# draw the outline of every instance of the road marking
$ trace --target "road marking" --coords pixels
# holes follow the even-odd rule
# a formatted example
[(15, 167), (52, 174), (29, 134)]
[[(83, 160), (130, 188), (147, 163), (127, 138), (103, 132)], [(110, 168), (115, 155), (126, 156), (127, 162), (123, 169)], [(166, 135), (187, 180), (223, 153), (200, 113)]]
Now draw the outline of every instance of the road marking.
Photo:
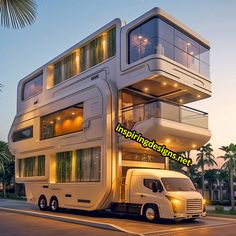
[[(189, 231), (193, 231), (201, 229), (206, 229), (214, 227), (214, 228), (218, 227), (222, 227), (228, 225), (234, 225), (236, 222), (228, 222), (226, 223), (214, 224), (202, 226), (187, 227), (184, 227), (176, 229), (164, 230), (149, 232), (143, 234), (143, 235), (148, 236), (148, 235), (152, 236), (157, 235), (166, 235), (170, 233), (177, 232)], [(224, 218), (222, 219), (226, 219), (228, 218)]]
[(108, 223), (102, 223), (94, 221), (79, 219), (65, 216), (61, 216), (44, 213), (34, 211), (22, 210), (14, 209), (10, 208), (0, 207), (0, 210), (22, 214), (49, 219), (61, 221), (69, 223), (78, 224), (94, 227), (109, 230), (118, 231), (128, 233), (130, 234), (143, 236), (142, 234), (138, 234), (134, 232), (130, 231), (127, 230), (115, 225)]

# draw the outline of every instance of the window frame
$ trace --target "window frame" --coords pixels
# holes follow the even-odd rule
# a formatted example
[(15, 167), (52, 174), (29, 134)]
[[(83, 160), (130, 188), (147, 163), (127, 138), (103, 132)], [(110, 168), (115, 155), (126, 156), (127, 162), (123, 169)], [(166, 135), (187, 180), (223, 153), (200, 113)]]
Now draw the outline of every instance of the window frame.
[[(55, 114), (62, 111), (75, 107), (76, 105), (80, 105), (81, 103), (83, 112), (84, 112), (84, 102), (79, 102), (79, 103), (72, 105), (68, 107), (64, 108), (61, 109), (48, 114), (44, 115), (40, 117), (40, 141), (54, 138), (59, 137), (65, 135), (73, 134), (74, 133), (83, 131), (83, 127), (81, 127), (81, 129), (77, 131), (72, 132), (58, 135), (52, 136), (54, 137), (42, 138), (42, 120), (43, 118), (48, 116), (51, 115)], [(84, 118), (84, 113), (83, 116)]]
[[(43, 89), (44, 81), (44, 77), (43, 77), (44, 75), (43, 70), (39, 72), (30, 78), (23, 82), (21, 93), (21, 100), (24, 101), (31, 99), (31, 98), (36, 96), (42, 93)], [(42, 86), (39, 92), (36, 93), (26, 98), (24, 98), (24, 93), (26, 84), (32, 81), (42, 75)]]
[[(174, 31), (176, 30), (180, 32), (182, 34), (187, 37), (191, 40), (199, 45), (199, 54), (198, 58), (194, 56), (198, 61), (200, 63), (198, 64), (199, 70), (197, 71), (193, 69), (189, 66), (188, 57), (187, 59), (187, 65), (188, 66), (182, 65), (188, 69), (200, 74), (210, 79), (210, 75), (206, 75), (202, 73), (201, 74), (201, 69), (200, 64), (203, 63), (208, 66), (210, 71), (210, 59), (209, 57), (209, 62), (207, 64), (206, 62), (201, 60), (201, 49), (202, 47), (206, 49), (210, 52), (210, 47), (202, 42), (197, 38), (193, 36), (189, 33), (183, 29), (171, 22), (167, 19), (161, 16), (152, 16), (134, 27), (128, 30), (126, 40), (126, 44), (127, 48), (126, 52), (126, 61), (128, 65), (132, 65), (145, 58), (146, 56), (139, 59), (131, 62), (131, 55), (130, 49), (132, 48), (139, 47), (141, 44), (131, 47), (131, 43), (130, 36), (132, 32), (146, 23), (156, 18), (157, 20), (159, 19), (166, 23), (170, 26), (174, 28)], [(173, 54), (174, 58), (173, 59), (166, 56), (167, 58), (176, 62), (176, 63), (180, 63), (176, 60), (175, 53), (176, 48), (186, 53), (187, 55), (188, 56), (192, 56), (190, 53), (186, 52), (178, 47), (175, 43), (176, 34), (174, 33), (174, 43), (172, 44), (164, 39), (163, 40), (174, 47), (174, 51)], [(158, 34), (158, 30), (157, 32), (156, 39), (162, 39)], [(156, 54), (149, 54), (148, 56), (151, 56)]]
[[(14, 131), (11, 136), (12, 142), (15, 142), (13, 143), (23, 141), (28, 139), (33, 138), (33, 132), (34, 133), (33, 129), (33, 125), (27, 127)], [(29, 129), (33, 131), (31, 132), (32, 134), (30, 137), (27, 137), (19, 140), (15, 140), (14, 138), (14, 134), (16, 134), (18, 132), (22, 132), (28, 130)]]

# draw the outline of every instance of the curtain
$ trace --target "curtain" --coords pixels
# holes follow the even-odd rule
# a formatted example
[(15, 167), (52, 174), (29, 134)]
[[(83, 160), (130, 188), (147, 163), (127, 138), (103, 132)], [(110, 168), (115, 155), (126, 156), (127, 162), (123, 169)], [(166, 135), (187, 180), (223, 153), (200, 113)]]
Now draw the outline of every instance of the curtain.
[(58, 84), (58, 83), (62, 82), (62, 61), (60, 61), (54, 64), (54, 85)]
[(76, 76), (76, 67), (77, 69), (76, 60), (76, 52), (73, 53), (64, 58), (64, 78), (65, 80), (74, 76), (75, 74)]
[(113, 29), (110, 29), (107, 33), (108, 50), (108, 54), (107, 52), (108, 58), (109, 58), (115, 55), (116, 51), (116, 28), (111, 28)]

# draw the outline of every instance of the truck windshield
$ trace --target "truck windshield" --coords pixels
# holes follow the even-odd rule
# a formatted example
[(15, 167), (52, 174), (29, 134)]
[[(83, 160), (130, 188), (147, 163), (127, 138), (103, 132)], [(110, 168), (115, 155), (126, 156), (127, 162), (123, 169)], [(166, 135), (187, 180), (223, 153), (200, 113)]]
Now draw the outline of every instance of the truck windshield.
[(196, 190), (193, 184), (190, 179), (186, 178), (161, 178), (161, 180), (167, 192), (168, 191), (196, 191)]

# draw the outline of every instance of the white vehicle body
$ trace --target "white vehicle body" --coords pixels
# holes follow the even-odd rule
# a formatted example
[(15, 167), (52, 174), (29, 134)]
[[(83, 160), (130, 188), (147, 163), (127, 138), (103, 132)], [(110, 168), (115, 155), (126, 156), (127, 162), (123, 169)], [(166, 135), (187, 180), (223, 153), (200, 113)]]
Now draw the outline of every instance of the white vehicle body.
[[(199, 148), (209, 140), (211, 133), (208, 128), (208, 114), (186, 106), (184, 104), (210, 97), (211, 93), (211, 82), (207, 74), (209, 66), (204, 58), (205, 54), (209, 52), (209, 43), (184, 25), (157, 7), (127, 25), (119, 19), (114, 20), (74, 46), (21, 80), (18, 85), (17, 113), (8, 136), (10, 151), (16, 156), (16, 182), (25, 184), (27, 200), (38, 205), (43, 196), (44, 204), (52, 208), (56, 200), (57, 206), (91, 211), (110, 208), (113, 203), (125, 204), (132, 203), (144, 204), (150, 202), (162, 207), (162, 200), (159, 201), (154, 193), (147, 198), (138, 200), (133, 198), (135, 189), (125, 183), (130, 179), (127, 174), (129, 169), (142, 168), (143, 172), (136, 172), (145, 175), (153, 175), (159, 177), (173, 173), (163, 169), (168, 169), (168, 158), (164, 158), (153, 151), (144, 148), (139, 144), (117, 134), (114, 130), (118, 122), (140, 133), (145, 137), (151, 140), (156, 140), (158, 144), (164, 144), (170, 149), (177, 152)], [(164, 27), (170, 29), (176, 40), (173, 44), (164, 42), (160, 35), (155, 36), (155, 48), (152, 39), (143, 38), (146, 30), (142, 30), (143, 36), (136, 34), (139, 28), (149, 27), (149, 22), (160, 29)], [(164, 198), (164, 194), (173, 194), (163, 191), (163, 197), (163, 205), (169, 204), (169, 210), (165, 212), (160, 210), (161, 217), (168, 218), (183, 217), (190, 217), (185, 209), (179, 214), (174, 214), (170, 205)], [(176, 196), (184, 202), (191, 198), (203, 199), (197, 192), (180, 192)], [(161, 174), (148, 172), (150, 169), (162, 169)], [(133, 46), (136, 42), (136, 37), (144, 42)], [(202, 216), (200, 211), (191, 217)], [(184, 45), (190, 48), (186, 49), (178, 49)], [(181, 37), (188, 39), (180, 43)]]

